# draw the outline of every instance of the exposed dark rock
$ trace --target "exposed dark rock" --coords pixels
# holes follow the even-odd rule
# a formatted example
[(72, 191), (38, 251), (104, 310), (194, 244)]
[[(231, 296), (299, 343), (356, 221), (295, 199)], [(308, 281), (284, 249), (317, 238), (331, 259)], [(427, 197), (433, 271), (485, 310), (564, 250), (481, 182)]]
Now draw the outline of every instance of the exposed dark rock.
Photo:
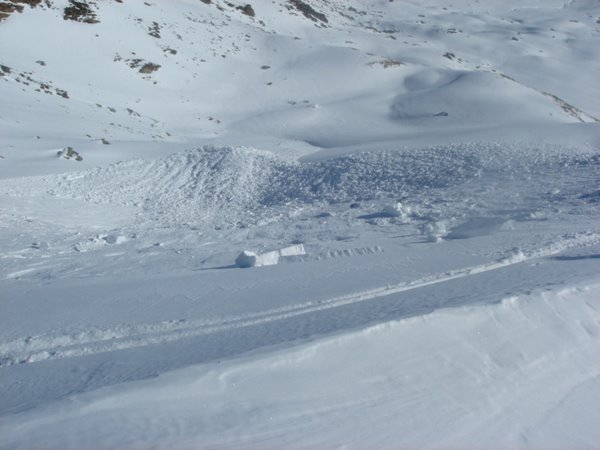
[(324, 23), (328, 23), (328, 20), (324, 14), (319, 12), (315, 10), (309, 5), (300, 0), (288, 0), (290, 5), (294, 7), (299, 11), (306, 17), (314, 21), (320, 21)]
[(40, 4), (41, 2), (41, 0), (11, 0), (12, 3), (21, 4), (26, 4), (33, 8), (34, 8)]
[(66, 99), (69, 99), (68, 91), (60, 89), (59, 88), (55, 88), (55, 90), (56, 94)]
[(139, 58), (135, 58), (133, 59), (129, 59), (126, 61), (128, 65), (132, 68), (136, 68), (140, 66), (144, 61), (143, 59)]
[(374, 61), (366, 64), (370, 66), (374, 66), (378, 65), (383, 67), (384, 68), (396, 67), (406, 65), (401, 61), (396, 59), (392, 59), (386, 58), (386, 59), (378, 61)]
[(154, 72), (158, 70), (158, 69), (162, 66), (154, 63), (148, 62), (149, 63), (145, 63), (139, 70), (139, 73), (145, 74), (149, 74)]
[(91, 24), (98, 23), (95, 13), (87, 2), (83, 1), (73, 0), (69, 0), (71, 5), (64, 9), (64, 14), (63, 16), (64, 20), (70, 20), (85, 23)]
[(16, 11), (20, 13), (22, 12), (24, 8), (23, 6), (7, 2), (0, 2), (0, 12), (6, 13), (10, 14)]
[(10, 15), (16, 11), (20, 13), (24, 10), (23, 6), (15, 4), (8, 2), (0, 2), (0, 21), (10, 17)]
[(9, 1), (0, 1), (0, 21), (9, 17), (14, 12), (22, 13), (24, 10), (23, 4), (29, 5), (32, 8), (34, 8), (41, 3), (41, 0), (11, 0)]
[(242, 13), (251, 17), (255, 17), (255, 12), (250, 4), (246, 4), (245, 6), (238, 6), (236, 9), (240, 10)]
[(157, 38), (161, 38), (160, 31), (160, 26), (157, 22), (153, 22), (151, 26), (148, 27), (148, 34), (153, 37), (159, 39)]
[(71, 147), (70, 146), (58, 151), (57, 153), (57, 157), (67, 159), (74, 159), (77, 161), (82, 161), (83, 159), (80, 154)]

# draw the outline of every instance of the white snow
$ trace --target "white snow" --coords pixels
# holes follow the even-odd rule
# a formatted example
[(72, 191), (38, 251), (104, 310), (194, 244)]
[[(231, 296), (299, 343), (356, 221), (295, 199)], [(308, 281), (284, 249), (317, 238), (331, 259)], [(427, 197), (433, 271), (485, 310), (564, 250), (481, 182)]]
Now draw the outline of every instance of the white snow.
[(82, 23), (62, 18), (70, 0), (52, 0), (0, 19), (0, 400), (0, 448), (189, 448), (204, 447), (377, 448), (593, 448), (598, 442), (600, 391), (600, 107), (600, 6), (596, 0), (441, 1), (323, 0), (252, 2), (253, 16), (242, 13), (245, 2), (178, 0), (146, 2), (88, 2), (98, 23)]
[(382, 215), (390, 217), (400, 217), (406, 219), (410, 213), (410, 208), (405, 208), (400, 201), (394, 204), (385, 206), (382, 211)]
[(158, 446), (162, 448), (295, 446), (322, 447), (481, 447), (493, 442), (494, 448), (593, 448), (598, 441), (600, 362), (600, 284), (524, 296), (510, 296), (495, 304), (446, 310), (371, 327), (268, 354), (183, 369), (151, 380), (130, 383), (85, 394), (4, 421), (0, 440), (5, 448), (40, 448), (50, 442), (61, 448), (95, 447), (98, 442), (109, 448)]
[(246, 250), (242, 251), (235, 260), (237, 267), (244, 268), (266, 266), (278, 264), (281, 257), (302, 256), (306, 254), (302, 244), (290, 246), (258, 254), (254, 252)]

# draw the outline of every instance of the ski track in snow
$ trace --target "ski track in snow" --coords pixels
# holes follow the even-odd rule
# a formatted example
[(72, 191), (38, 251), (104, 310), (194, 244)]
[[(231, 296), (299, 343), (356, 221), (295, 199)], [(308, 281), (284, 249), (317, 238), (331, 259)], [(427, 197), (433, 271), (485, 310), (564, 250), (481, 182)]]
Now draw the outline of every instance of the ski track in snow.
[(0, 344), (0, 367), (18, 364), (25, 364), (48, 360), (70, 358), (172, 342), (182, 339), (274, 322), (316, 312), (367, 301), (377, 300), (378, 298), (495, 270), (534, 259), (547, 257), (573, 247), (583, 247), (600, 243), (600, 233), (588, 233), (562, 240), (529, 253), (517, 252), (505, 258), (485, 264), (454, 270), (412, 281), (386, 285), (378, 288), (318, 301), (309, 301), (285, 307), (214, 321), (174, 321), (152, 325), (125, 326), (101, 330), (87, 330), (78, 334), (71, 334), (56, 336), (30, 336), (25, 339)]

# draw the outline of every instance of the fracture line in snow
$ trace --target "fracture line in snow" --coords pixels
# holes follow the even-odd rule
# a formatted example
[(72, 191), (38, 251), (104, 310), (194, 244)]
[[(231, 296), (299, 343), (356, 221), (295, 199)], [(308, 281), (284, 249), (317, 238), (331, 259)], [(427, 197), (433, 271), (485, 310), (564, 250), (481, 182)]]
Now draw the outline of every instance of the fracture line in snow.
[(455, 270), (411, 281), (388, 285), (373, 289), (317, 301), (312, 301), (225, 319), (212, 321), (171, 321), (152, 325), (130, 326), (58, 336), (36, 336), (0, 344), (0, 367), (48, 360), (70, 358), (167, 343), (179, 340), (236, 329), (260, 325), (325, 310), (376, 299), (387, 296), (503, 268), (529, 260), (550, 256), (573, 247), (581, 247), (600, 243), (600, 233), (586, 233), (567, 238), (526, 254), (518, 251), (507, 257), (490, 263)]

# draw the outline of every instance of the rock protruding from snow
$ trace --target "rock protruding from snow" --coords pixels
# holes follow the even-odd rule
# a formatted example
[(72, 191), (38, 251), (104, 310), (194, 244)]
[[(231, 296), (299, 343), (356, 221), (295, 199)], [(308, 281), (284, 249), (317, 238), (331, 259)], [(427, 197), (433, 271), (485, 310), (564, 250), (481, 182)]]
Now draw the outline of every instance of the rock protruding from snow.
[(235, 260), (236, 265), (241, 268), (258, 267), (263, 266), (276, 265), (281, 257), (297, 256), (306, 254), (302, 244), (290, 246), (261, 254), (246, 250), (242, 251)]
[(69, 159), (73, 159), (77, 161), (82, 161), (83, 159), (79, 153), (71, 147), (69, 146), (58, 151), (57, 153), (57, 157), (60, 158)]

